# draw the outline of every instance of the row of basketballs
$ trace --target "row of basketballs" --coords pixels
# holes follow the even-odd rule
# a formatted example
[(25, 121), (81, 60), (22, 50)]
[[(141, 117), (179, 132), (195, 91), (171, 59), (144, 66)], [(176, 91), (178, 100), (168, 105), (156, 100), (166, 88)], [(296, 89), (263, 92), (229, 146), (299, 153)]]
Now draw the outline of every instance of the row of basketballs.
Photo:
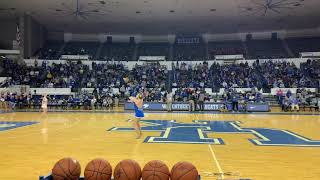
[[(113, 173), (114, 180), (140, 180), (142, 177), (142, 180), (198, 180), (198, 172), (195, 166), (188, 162), (183, 161), (175, 164), (170, 171), (167, 165), (163, 162), (159, 160), (153, 160), (149, 162), (144, 166), (142, 170), (139, 164), (135, 160), (127, 159), (119, 162), (116, 166)], [(63, 158), (57, 162), (54, 166), (52, 170), (52, 176), (53, 180), (78, 180), (81, 173), (81, 168), (79, 163), (77, 160), (70, 158)], [(84, 172), (84, 176), (85, 180), (110, 180), (112, 176), (112, 168), (110, 164), (107, 160), (101, 158), (97, 158), (89, 162), (86, 167)]]

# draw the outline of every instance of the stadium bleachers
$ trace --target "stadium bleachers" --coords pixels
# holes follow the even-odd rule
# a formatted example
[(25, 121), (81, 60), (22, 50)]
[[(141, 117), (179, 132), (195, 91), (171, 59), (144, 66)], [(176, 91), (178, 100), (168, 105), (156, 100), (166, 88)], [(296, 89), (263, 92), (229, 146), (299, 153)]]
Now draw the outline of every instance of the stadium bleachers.
[(288, 57), (288, 55), (282, 44), (281, 40), (249, 40), (245, 42), (248, 48), (248, 53), (247, 57), (251, 59), (259, 58), (263, 59), (270, 58), (283, 58)]
[(223, 42), (209, 42), (208, 45), (210, 58), (213, 59), (215, 55), (234, 55), (241, 54), (245, 55), (246, 53), (241, 41), (225, 41)]
[(320, 50), (320, 38), (312, 37), (314, 38), (290, 38), (286, 39), (286, 43), (287, 42), (289, 47), (294, 54), (296, 58), (300, 56), (299, 53), (302, 52), (319, 52)]
[(138, 52), (139, 56), (164, 56), (168, 57), (169, 55), (169, 44), (167, 43), (140, 43)]
[(58, 54), (57, 54), (64, 43), (63, 41), (47, 41), (42, 49), (39, 49), (36, 53), (36, 54), (39, 58), (40, 59), (46, 59), (50, 60), (54, 59), (58, 59)]
[(133, 60), (134, 49), (135, 45), (134, 44), (126, 43), (104, 43), (102, 50), (100, 54), (100, 60), (109, 60), (124, 61), (128, 61)]
[(202, 60), (206, 59), (205, 50), (204, 45), (200, 43), (198, 44), (175, 44), (174, 47), (174, 59), (178, 61), (182, 61), (184, 60), (188, 61), (195, 60)]
[[(223, 89), (227, 92), (235, 88), (253, 89), (245, 96), (250, 96), (250, 92), (258, 96), (256, 90), (268, 93), (274, 88), (318, 88), (320, 76), (320, 62), (316, 60), (309, 60), (298, 65), (287, 61), (272, 61), (271, 59), (286, 58), (288, 54), (283, 44), (288, 43), (288, 47), (297, 57), (300, 52), (320, 51), (319, 38), (295, 38), (284, 41), (280, 40), (249, 40), (245, 42), (238, 41), (208, 42), (208, 50), (209, 58), (213, 59), (215, 55), (229, 55), (242, 54), (249, 59), (270, 59), (262, 61), (257, 60), (252, 64), (245, 62), (230, 64), (211, 63), (211, 65), (204, 61), (206, 57), (205, 45), (201, 43), (193, 44), (173, 44), (173, 57), (176, 62), (172, 62), (172, 71), (167, 66), (156, 63), (145, 63), (141, 65), (136, 65), (130, 70), (122, 63), (113, 63), (119, 61), (127, 61), (136, 60), (140, 56), (170, 56), (170, 45), (166, 43), (142, 43), (138, 44), (122, 43), (106, 43), (102, 44), (93, 42), (71, 42), (67, 43), (55, 41), (48, 41), (44, 47), (38, 53), (40, 59), (58, 59), (59, 54), (74, 55), (89, 55), (90, 59), (94, 59), (114, 62), (98, 64), (92, 62), (91, 66), (83, 64), (79, 61), (75, 63), (53, 63), (49, 65), (45, 61), (35, 66), (28, 66), (14, 62), (8, 59), (2, 63), (3, 74), (10, 78), (5, 83), (6, 87), (14, 85), (29, 85), (33, 88), (70, 88), (74, 91), (83, 88), (94, 88), (100, 90), (111, 88), (123, 88), (121, 96), (133, 94), (141, 89), (145, 90), (146, 100), (150, 101), (163, 102), (165, 94), (173, 88), (178, 89), (176, 99), (185, 101), (192, 93), (191, 89), (211, 88), (216, 93)], [(273, 104), (283, 104), (275, 96), (266, 96), (257, 100), (267, 101)], [(209, 97), (215, 101), (223, 101), (223, 96), (219, 97)], [(199, 63), (193, 64), (178, 61), (199, 61)], [(87, 94), (88, 104), (93, 95)], [(57, 104), (59, 97), (50, 103)], [(67, 98), (63, 97), (60, 102)]]
[(98, 42), (68, 42), (64, 48), (62, 54), (67, 55), (89, 55), (89, 59), (93, 59), (94, 58), (98, 48), (99, 44)]
[(231, 88), (249, 88), (254, 87), (267, 89), (279, 87), (283, 88), (302, 87), (315, 88), (319, 86), (320, 63), (315, 60), (310, 60), (305, 63), (301, 63), (299, 68), (294, 63), (285, 62), (275, 62), (269, 61), (257, 63), (256, 61), (251, 67), (246, 63), (227, 65), (221, 65), (215, 62), (210, 66), (205, 62), (200, 62), (193, 66), (190, 64), (176, 62), (171, 72), (168, 68), (157, 63), (149, 63), (142, 66), (137, 65), (131, 70), (126, 69), (123, 64), (113, 63), (106, 63), (100, 64), (92, 63), (92, 68), (81, 63), (75, 63), (55, 64), (49, 65), (44, 62), (36, 67), (34, 66), (27, 66), (8, 60), (4, 64), (4, 68), (6, 76), (11, 77), (11, 85), (18, 85), (27, 84), (33, 87), (59, 87), (86, 88), (99, 87), (104, 88), (109, 86), (114, 87), (129, 86), (129, 83), (137, 84), (144, 84), (150, 88), (157, 87), (169, 87), (170, 83), (175, 83), (175, 87), (188, 87)]
[[(89, 55), (89, 59), (104, 60), (110, 60), (123, 61), (136, 60), (140, 56), (166, 56), (166, 58), (170, 57), (170, 47), (169, 43), (141, 43), (137, 45), (130, 43), (105, 43), (102, 45), (97, 42), (72, 42), (66, 43), (64, 48), (64, 42), (60, 41), (48, 41), (43, 48), (39, 49), (35, 54), (39, 59), (59, 59), (61, 54), (72, 55)], [(249, 40), (245, 42), (237, 41), (231, 41), (209, 42), (208, 45), (208, 51), (209, 59), (213, 59), (215, 55), (228, 55), (243, 54), (248, 59), (254, 59), (258, 58), (262, 59), (281, 58), (287, 58), (291, 56), (298, 57), (300, 52), (316, 52), (320, 51), (320, 38), (314, 37), (312, 38), (289, 38), (284, 41), (288, 44), (288, 49), (284, 48), (284, 44), (281, 39), (265, 40)], [(187, 60), (187, 61), (196, 60), (202, 61), (207, 59), (206, 50), (205, 45), (201, 43), (197, 44), (179, 44), (175, 43), (173, 47), (173, 58), (178, 61)], [(101, 51), (97, 50), (101, 47)], [(293, 55), (289, 51), (292, 51)]]

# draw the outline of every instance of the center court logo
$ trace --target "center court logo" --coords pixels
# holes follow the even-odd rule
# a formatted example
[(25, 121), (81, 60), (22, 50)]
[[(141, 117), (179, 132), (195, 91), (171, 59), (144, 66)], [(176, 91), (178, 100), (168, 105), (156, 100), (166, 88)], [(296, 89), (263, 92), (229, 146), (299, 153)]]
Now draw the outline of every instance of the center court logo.
[[(234, 134), (235, 136), (238, 134), (252, 134), (255, 138), (247, 140), (255, 145), (260, 146), (292, 146), (315, 147), (320, 147), (320, 141), (312, 140), (287, 130), (283, 130), (266, 128), (241, 128), (241, 122), (237, 121), (193, 121), (193, 123), (180, 123), (173, 120), (143, 120), (140, 122), (144, 125), (141, 127), (142, 131), (160, 132), (160, 136), (149, 136), (144, 139), (144, 143), (170, 143), (193, 144), (206, 144), (225, 145), (226, 143), (220, 138), (209, 138), (207, 134), (214, 133), (219, 133)], [(107, 131), (134, 131), (133, 128), (113, 127)]]

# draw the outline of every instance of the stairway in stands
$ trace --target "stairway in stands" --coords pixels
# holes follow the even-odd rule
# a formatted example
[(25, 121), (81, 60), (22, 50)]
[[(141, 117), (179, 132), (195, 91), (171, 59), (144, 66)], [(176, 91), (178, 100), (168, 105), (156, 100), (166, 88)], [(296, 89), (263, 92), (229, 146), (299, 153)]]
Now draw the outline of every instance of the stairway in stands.
[(65, 47), (66, 47), (67, 43), (66, 42), (64, 43), (63, 44), (60, 48), (57, 54), (55, 55), (55, 59), (59, 59), (61, 56)]

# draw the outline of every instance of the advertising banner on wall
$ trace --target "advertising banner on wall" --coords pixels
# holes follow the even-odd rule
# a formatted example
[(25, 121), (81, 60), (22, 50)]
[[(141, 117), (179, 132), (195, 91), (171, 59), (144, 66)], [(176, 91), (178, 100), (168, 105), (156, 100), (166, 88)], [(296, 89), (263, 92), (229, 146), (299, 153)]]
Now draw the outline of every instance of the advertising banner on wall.
[[(243, 112), (243, 108), (246, 108), (246, 111), (253, 112), (265, 112), (269, 111), (269, 104), (267, 103), (250, 103), (245, 106), (247, 107), (243, 107), (239, 105), (239, 110)], [(168, 106), (164, 103), (150, 102), (145, 102), (143, 106), (144, 110), (164, 111), (166, 111)], [(223, 105), (223, 103), (205, 103), (204, 106), (204, 110), (207, 111), (219, 111)], [(172, 110), (175, 111), (188, 111), (189, 109), (189, 104), (187, 103), (182, 102), (180, 103), (173, 103), (172, 106)], [(134, 108), (133, 103), (125, 103), (124, 109), (127, 110), (133, 110)], [(228, 110), (232, 110), (232, 106), (230, 102), (227, 105)], [(200, 109), (199, 105), (197, 105), (197, 109)]]

